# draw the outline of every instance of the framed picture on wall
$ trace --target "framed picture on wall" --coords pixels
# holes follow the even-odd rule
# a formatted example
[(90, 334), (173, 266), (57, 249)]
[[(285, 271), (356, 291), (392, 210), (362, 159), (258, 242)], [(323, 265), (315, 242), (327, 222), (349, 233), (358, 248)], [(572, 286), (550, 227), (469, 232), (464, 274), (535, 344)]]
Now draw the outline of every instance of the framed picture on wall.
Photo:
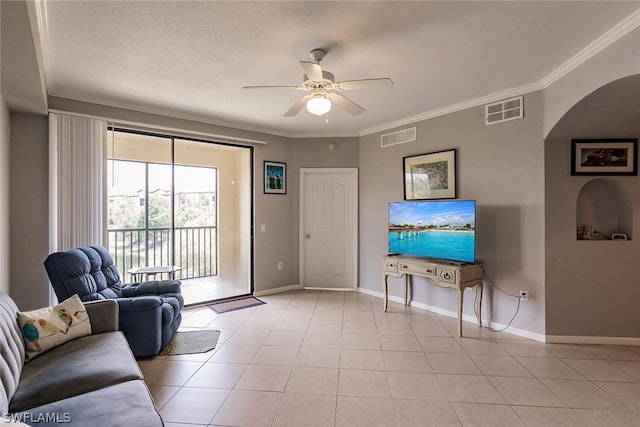
[(286, 194), (286, 163), (268, 161), (264, 161), (264, 194)]
[(449, 150), (412, 156), (403, 157), (404, 191), (404, 196), (405, 200), (414, 200), (456, 198), (456, 149)]
[(571, 152), (571, 175), (637, 175), (637, 139), (572, 139)]

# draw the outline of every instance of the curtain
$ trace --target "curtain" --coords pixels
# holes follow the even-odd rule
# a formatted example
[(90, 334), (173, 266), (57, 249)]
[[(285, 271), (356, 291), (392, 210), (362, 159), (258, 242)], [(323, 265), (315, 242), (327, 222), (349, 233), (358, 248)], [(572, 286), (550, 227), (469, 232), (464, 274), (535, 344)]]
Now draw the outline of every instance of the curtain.
[(103, 245), (106, 240), (107, 196), (106, 161), (107, 122), (90, 118), (56, 113), (50, 113), (49, 123), (50, 225), (50, 252), (60, 251), (86, 245)]

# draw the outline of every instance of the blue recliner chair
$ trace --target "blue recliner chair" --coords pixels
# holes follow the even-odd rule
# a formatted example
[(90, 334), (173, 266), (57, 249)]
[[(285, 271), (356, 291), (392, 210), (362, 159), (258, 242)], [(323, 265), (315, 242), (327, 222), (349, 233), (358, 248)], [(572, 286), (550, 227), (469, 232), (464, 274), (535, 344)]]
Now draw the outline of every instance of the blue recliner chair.
[(172, 337), (181, 323), (181, 310), (184, 304), (179, 281), (172, 280), (122, 284), (118, 271), (109, 252), (102, 246), (88, 246), (55, 253), (48, 256), (44, 264), (51, 283), (59, 300), (64, 300), (77, 293), (82, 301), (105, 299), (116, 299), (119, 306), (120, 329), (124, 334), (133, 352), (136, 357), (156, 356)]

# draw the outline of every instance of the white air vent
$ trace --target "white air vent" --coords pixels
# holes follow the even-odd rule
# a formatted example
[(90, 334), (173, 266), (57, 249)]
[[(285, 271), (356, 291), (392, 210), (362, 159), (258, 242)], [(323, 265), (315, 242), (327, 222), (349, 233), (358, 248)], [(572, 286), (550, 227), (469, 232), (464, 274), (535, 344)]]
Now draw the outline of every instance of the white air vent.
[(387, 147), (416, 140), (416, 127), (413, 127), (399, 131), (381, 135), (381, 147)]
[(489, 125), (503, 122), (523, 118), (523, 96), (513, 98), (485, 105), (485, 124)]

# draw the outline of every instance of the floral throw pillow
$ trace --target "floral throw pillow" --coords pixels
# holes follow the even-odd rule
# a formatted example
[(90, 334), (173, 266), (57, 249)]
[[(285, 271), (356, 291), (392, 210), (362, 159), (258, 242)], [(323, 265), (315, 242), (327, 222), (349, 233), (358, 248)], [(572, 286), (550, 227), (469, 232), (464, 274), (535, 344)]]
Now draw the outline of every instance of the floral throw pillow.
[(59, 304), (52, 306), (27, 312), (17, 312), (17, 320), (22, 332), (26, 350), (26, 361), (31, 360), (43, 353), (70, 340), (91, 334), (91, 325), (86, 309), (77, 295), (73, 296)]

